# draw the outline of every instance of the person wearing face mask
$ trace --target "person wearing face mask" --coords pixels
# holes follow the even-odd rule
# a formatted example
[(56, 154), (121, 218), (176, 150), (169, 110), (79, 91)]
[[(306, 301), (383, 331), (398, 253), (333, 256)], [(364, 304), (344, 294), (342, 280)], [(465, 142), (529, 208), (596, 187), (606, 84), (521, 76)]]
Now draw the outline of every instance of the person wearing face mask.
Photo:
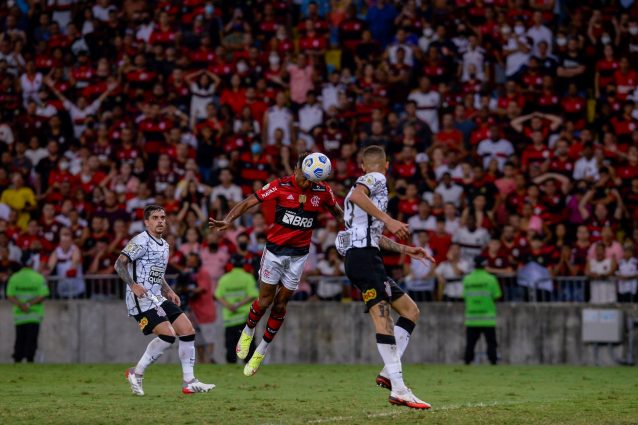
[(418, 46), (424, 53), (428, 51), (430, 43), (435, 40), (436, 40), (436, 36), (432, 27), (426, 24), (423, 29), (422, 34), (418, 41)]
[(503, 52), (506, 57), (506, 66), (505, 73), (508, 78), (514, 78), (524, 65), (527, 64), (531, 51), (530, 43), (525, 33), (525, 25), (521, 20), (517, 20), (515, 24), (513, 33), (509, 34), (507, 37), (503, 47)]
[(243, 152), (235, 162), (235, 166), (241, 164), (239, 168), (239, 177), (242, 182), (241, 187), (244, 195), (251, 192), (252, 188), (252, 182), (258, 180), (263, 181), (267, 181), (273, 171), (270, 159), (263, 151), (263, 147), (258, 141), (254, 141), (250, 146), (250, 152)]

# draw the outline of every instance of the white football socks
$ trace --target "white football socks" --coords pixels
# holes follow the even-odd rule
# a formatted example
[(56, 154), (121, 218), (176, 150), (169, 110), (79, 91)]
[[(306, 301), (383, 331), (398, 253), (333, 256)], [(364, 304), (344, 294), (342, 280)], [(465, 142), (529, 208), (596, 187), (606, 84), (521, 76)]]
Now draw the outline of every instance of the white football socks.
[[(135, 374), (139, 375), (143, 375), (146, 368), (157, 360), (164, 352), (167, 349), (172, 345), (172, 342), (168, 342), (157, 337), (150, 341), (144, 353), (135, 368)], [(165, 337), (165, 338), (169, 339), (171, 338), (174, 342), (175, 338), (173, 337)]]
[[(196, 352), (194, 344), (194, 335), (180, 338), (178, 352), (182, 367), (183, 373), (183, 378), (184, 382), (188, 383), (194, 379), (194, 368)], [(187, 340), (183, 340), (182, 338), (188, 338)]]
[[(398, 326), (394, 326), (394, 332), (396, 341), (397, 353), (400, 359), (401, 359), (410, 341), (411, 334), (403, 328)], [(385, 377), (388, 377), (388, 373), (384, 365), (383, 369), (379, 374)]]
[(252, 328), (248, 327), (246, 324), (243, 330), (243, 334), (244, 333), (252, 337), (254, 337), (256, 327)]
[(262, 339), (262, 340), (256, 349), (256, 353), (257, 352), (262, 355), (265, 355), (267, 351), (270, 344), (270, 343)]
[(393, 392), (401, 392), (407, 389), (406, 388), (402, 375), (402, 367), (400, 358), (394, 336), (377, 334), (377, 346), (385, 365), (385, 369), (387, 376), (391, 381)]

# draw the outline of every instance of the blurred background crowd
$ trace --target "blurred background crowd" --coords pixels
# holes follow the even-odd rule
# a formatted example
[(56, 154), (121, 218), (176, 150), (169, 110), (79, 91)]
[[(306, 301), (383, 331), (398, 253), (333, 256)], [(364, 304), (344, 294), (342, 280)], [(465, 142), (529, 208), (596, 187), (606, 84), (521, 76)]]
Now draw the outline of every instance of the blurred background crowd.
[[(225, 233), (207, 232), (207, 217), (222, 218), (235, 203), (273, 178), (291, 173), (297, 153), (307, 150), (324, 151), (332, 160), (334, 173), (329, 182), (341, 201), (360, 172), (357, 158), (362, 146), (383, 145), (389, 154), (390, 214), (409, 223), (416, 244), (429, 248), (439, 263), (434, 268), (390, 253), (384, 258), (392, 277), (404, 283), (417, 300), (460, 299), (461, 277), (470, 271), (475, 254), (487, 256), (487, 270), (502, 277), (507, 300), (636, 301), (638, 265), (635, 255), (638, 232), (638, 8), (634, 1), (512, 0), (367, 0), (180, 0), (7, 0), (0, 7), (0, 281), (6, 280), (25, 251), (32, 253), (37, 270), (61, 278), (56, 294), (61, 297), (112, 295), (113, 288), (85, 287), (82, 275), (112, 275), (114, 261), (131, 236), (143, 229), (142, 208), (152, 202), (165, 206), (170, 222), (170, 274), (197, 272), (214, 284), (228, 269), (229, 256), (240, 253), (249, 272), (256, 273), (274, 208), (266, 203)], [(314, 236), (305, 282), (296, 297), (331, 300), (358, 296), (344, 285), (343, 262), (333, 247), (338, 225), (326, 217)], [(580, 284), (558, 289), (558, 277), (587, 276)]]

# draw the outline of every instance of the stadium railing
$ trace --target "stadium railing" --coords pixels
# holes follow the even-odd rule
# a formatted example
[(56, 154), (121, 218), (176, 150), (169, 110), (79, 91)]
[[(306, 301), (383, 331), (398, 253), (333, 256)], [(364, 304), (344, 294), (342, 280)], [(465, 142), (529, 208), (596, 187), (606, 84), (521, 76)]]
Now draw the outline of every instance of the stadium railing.
[[(551, 302), (582, 303), (590, 300), (590, 279), (586, 276), (563, 276), (553, 277), (551, 282), (544, 282), (538, 285), (524, 286), (520, 285), (515, 274), (497, 276), (502, 289), (502, 302), (526, 302), (530, 303)], [(67, 277), (47, 276), (47, 282), (50, 292), (49, 299), (55, 300), (76, 299), (107, 300), (124, 299), (126, 291), (124, 285), (117, 274), (105, 275), (90, 274), (79, 277)], [(315, 275), (304, 278), (309, 284), (316, 287), (321, 279), (326, 282), (349, 285), (348, 279), (344, 277), (332, 277)], [(6, 299), (6, 282), (0, 282), (0, 299)], [(177, 275), (167, 275), (166, 279), (171, 285), (176, 281)], [(638, 303), (638, 296), (634, 294), (625, 301), (632, 303)], [(611, 279), (617, 284), (617, 279)]]

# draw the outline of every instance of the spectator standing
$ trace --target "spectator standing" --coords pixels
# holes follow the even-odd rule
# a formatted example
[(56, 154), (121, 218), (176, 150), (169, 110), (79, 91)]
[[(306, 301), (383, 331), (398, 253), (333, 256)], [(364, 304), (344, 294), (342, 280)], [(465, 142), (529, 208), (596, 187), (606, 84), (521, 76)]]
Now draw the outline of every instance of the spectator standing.
[(517, 271), (517, 281), (519, 286), (526, 287), (528, 292), (526, 298), (527, 301), (545, 302), (552, 301), (553, 289), (553, 282), (551, 274), (547, 267), (539, 262), (539, 258), (529, 254), (524, 266)]
[(408, 96), (408, 100), (415, 102), (417, 109), (416, 116), (421, 122), (427, 125), (432, 133), (438, 133), (439, 129), (439, 118), (438, 109), (441, 105), (441, 98), (440, 94), (432, 89), (432, 85), (430, 79), (427, 77), (422, 77), (419, 81), (419, 89), (414, 91)]
[(305, 54), (302, 53), (298, 55), (296, 64), (289, 64), (286, 69), (286, 70), (290, 76), (290, 96), (293, 103), (293, 110), (297, 110), (305, 103), (308, 92), (313, 89), (313, 81), (314, 69), (311, 61), (309, 62)]
[(40, 325), (44, 316), (43, 300), (50, 294), (44, 276), (31, 268), (33, 263), (30, 252), (25, 251), (21, 258), (23, 267), (9, 278), (6, 291), (9, 302), (14, 305), (13, 310), (14, 322), (16, 329), (16, 337), (13, 358), (16, 363), (20, 363), (24, 358), (29, 363), (33, 363), (36, 352)]
[(634, 246), (630, 241), (624, 244), (623, 252), (623, 256), (618, 263), (618, 268), (615, 274), (618, 284), (618, 302), (636, 302), (636, 295), (638, 292), (638, 259), (635, 257)]
[(214, 283), (208, 271), (202, 266), (201, 259), (197, 253), (191, 253), (186, 256), (186, 262), (185, 267), (180, 274), (181, 279), (185, 279), (186, 286), (189, 290), (187, 291), (188, 297), (187, 306), (193, 314), (195, 319), (197, 333), (196, 334), (195, 345), (197, 353), (198, 361), (202, 363), (215, 363), (213, 356), (215, 333), (216, 307), (213, 300), (214, 288)]
[(321, 300), (328, 301), (340, 301), (346, 290), (343, 283), (345, 274), (344, 264), (334, 245), (327, 248), (323, 259), (318, 262), (317, 267), (320, 277), (317, 288), (317, 295)]
[[(226, 355), (226, 359), (228, 363), (236, 363), (237, 358), (235, 349), (246, 320), (250, 311), (250, 305), (259, 295), (255, 279), (252, 274), (248, 273), (243, 269), (244, 263), (244, 258), (240, 255), (233, 255), (230, 260), (232, 266), (232, 270), (221, 277), (215, 291), (215, 297), (223, 306), (222, 313), (225, 331)], [(248, 358), (246, 359), (250, 359), (255, 349), (255, 345), (252, 341)]]
[(48, 269), (57, 279), (56, 292), (59, 297), (64, 298), (79, 298), (84, 294), (86, 289), (82, 271), (82, 256), (80, 250), (77, 245), (73, 242), (71, 230), (68, 228), (61, 228), (59, 235), (59, 244), (54, 250), (48, 261)]
[(491, 364), (497, 364), (496, 318), (497, 314), (495, 300), (501, 297), (501, 289), (495, 276), (485, 271), (486, 259), (480, 255), (474, 258), (475, 269), (463, 279), (463, 296), (465, 304), (466, 347), (464, 362), (469, 365), (474, 359), (474, 352), (475, 346), (480, 336), (484, 335), (487, 345), (487, 355)]
[(605, 257), (605, 248), (602, 242), (595, 243), (595, 257), (588, 259), (586, 270), (586, 274), (590, 279), (590, 302), (599, 304), (614, 303), (617, 301), (615, 282), (609, 280), (616, 267), (616, 262), (611, 258)]
[(452, 244), (447, 252), (446, 260), (440, 263), (436, 269), (436, 274), (439, 286), (439, 292), (443, 292), (443, 301), (463, 301), (463, 285), (462, 281), (463, 277), (471, 271), (472, 265), (466, 260), (461, 258), (461, 251), (458, 244)]
[(19, 173), (14, 173), (11, 180), (12, 182), (12, 187), (5, 189), (0, 197), (0, 203), (4, 203), (17, 212), (18, 214), (17, 224), (22, 230), (26, 229), (30, 219), (30, 211), (34, 210), (37, 204), (34, 192), (30, 187), (24, 186), (24, 177)]
[[(431, 262), (410, 258), (404, 268), (405, 276), (405, 287), (410, 297), (417, 302), (434, 301), (435, 279), (435, 267)], [(432, 251), (429, 246), (429, 234), (425, 231), (419, 231), (417, 234), (417, 239), (415, 246), (424, 248), (428, 255), (432, 256)]]
[(458, 244), (461, 248), (461, 257), (469, 261), (473, 261), (474, 257), (480, 254), (489, 241), (490, 237), (486, 229), (477, 226), (475, 214), (471, 214), (467, 216), (465, 226), (460, 227), (458, 231), (453, 236), (453, 243)]

